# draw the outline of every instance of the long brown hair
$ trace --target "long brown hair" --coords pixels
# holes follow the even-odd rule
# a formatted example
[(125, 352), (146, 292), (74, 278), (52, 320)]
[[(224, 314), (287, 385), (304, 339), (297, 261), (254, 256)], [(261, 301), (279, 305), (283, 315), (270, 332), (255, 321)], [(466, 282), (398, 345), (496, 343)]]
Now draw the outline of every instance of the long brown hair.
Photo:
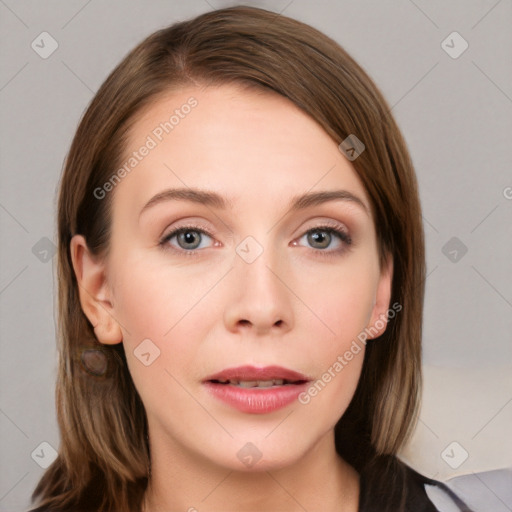
[(111, 193), (99, 201), (94, 194), (123, 162), (127, 135), (141, 112), (166, 92), (185, 86), (235, 84), (274, 91), (290, 100), (319, 123), (338, 145), (351, 134), (364, 142), (365, 150), (352, 164), (366, 188), (376, 225), (381, 265), (390, 254), (394, 264), (391, 302), (403, 306), (379, 339), (368, 342), (361, 378), (350, 406), (335, 428), (337, 452), (359, 471), (377, 455), (397, 453), (410, 434), (418, 406), (421, 377), (421, 334), (424, 282), (424, 250), (423, 229), (415, 175), (406, 145), (383, 97), (366, 73), (336, 42), (306, 24), (259, 8), (234, 7), (210, 12), (153, 33), (129, 53), (103, 83), (82, 118), (69, 151), (61, 180), (58, 210), (58, 337), (59, 363), (56, 399), (61, 441), (58, 457), (44, 474), (32, 496), (40, 506), (54, 510), (139, 511), (150, 462), (145, 411), (128, 370), (122, 345), (101, 345), (82, 310), (70, 254), (70, 237), (82, 233), (94, 255), (105, 255), (109, 250)]

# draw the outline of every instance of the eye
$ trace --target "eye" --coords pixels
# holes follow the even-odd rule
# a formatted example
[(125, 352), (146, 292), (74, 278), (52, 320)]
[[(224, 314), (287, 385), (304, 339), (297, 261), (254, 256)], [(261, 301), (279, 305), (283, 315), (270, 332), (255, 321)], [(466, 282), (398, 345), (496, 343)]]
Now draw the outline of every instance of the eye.
[(300, 241), (306, 240), (307, 243), (314, 249), (320, 252), (334, 253), (344, 251), (352, 242), (350, 235), (343, 229), (339, 226), (334, 227), (325, 225), (316, 227), (307, 231), (299, 240)]
[(163, 239), (159, 242), (161, 246), (170, 246), (173, 250), (189, 252), (199, 249), (204, 249), (206, 244), (202, 243), (208, 238), (211, 239), (211, 236), (204, 229), (193, 226), (187, 226), (178, 228), (165, 235)]
[[(352, 243), (351, 237), (342, 226), (336, 224), (335, 226), (323, 225), (309, 230), (300, 237), (298, 241), (302, 244), (304, 239), (316, 252), (326, 255), (331, 255), (345, 251)], [(164, 248), (190, 255), (196, 255), (199, 249), (204, 249), (213, 245), (210, 241), (208, 245), (208, 239), (211, 241), (213, 237), (203, 228), (196, 226), (182, 226), (166, 234), (158, 244)], [(297, 246), (297, 241), (292, 243)]]

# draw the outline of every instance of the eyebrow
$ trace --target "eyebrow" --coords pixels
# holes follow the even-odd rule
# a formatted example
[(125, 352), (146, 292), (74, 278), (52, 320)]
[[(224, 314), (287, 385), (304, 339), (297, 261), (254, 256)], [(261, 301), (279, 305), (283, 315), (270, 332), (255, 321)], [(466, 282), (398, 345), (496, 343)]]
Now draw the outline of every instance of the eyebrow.
[[(173, 200), (179, 200), (192, 202), (219, 209), (233, 208), (233, 202), (214, 192), (187, 187), (189, 188), (183, 188), (167, 189), (153, 196), (142, 208), (139, 217), (146, 211), (157, 204)], [(329, 190), (327, 191), (312, 192), (295, 196), (290, 200), (289, 211), (297, 211), (322, 204), (326, 202), (337, 200), (346, 201), (354, 203), (361, 207), (369, 215), (369, 209), (362, 200), (351, 192), (344, 190)]]

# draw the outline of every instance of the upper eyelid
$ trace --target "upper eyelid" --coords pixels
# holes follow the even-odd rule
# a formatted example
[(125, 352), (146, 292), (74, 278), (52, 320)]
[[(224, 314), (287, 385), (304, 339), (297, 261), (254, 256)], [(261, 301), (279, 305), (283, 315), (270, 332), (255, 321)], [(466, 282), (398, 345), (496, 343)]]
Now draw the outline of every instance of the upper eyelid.
[[(306, 230), (312, 229), (326, 225), (336, 227), (343, 227), (347, 230), (349, 230), (349, 224), (347, 222), (327, 217), (326, 215), (316, 215), (308, 218), (308, 219), (299, 221), (301, 225), (311, 223), (317, 224), (309, 228)], [(180, 225), (172, 229), (172, 231), (184, 228), (189, 228), (202, 229), (208, 232), (215, 230), (217, 228), (211, 229), (206, 225), (212, 224), (211, 221), (205, 220), (199, 217), (200, 220), (189, 220), (187, 219), (183, 221), (183, 225)], [(233, 238), (234, 231), (230, 228), (221, 228), (220, 232), (229, 232), (228, 238)], [(177, 219), (172, 224), (180, 223), (184, 219)], [(223, 221), (222, 224), (226, 225)]]
[[(311, 231), (324, 229), (334, 231), (339, 231), (347, 236), (352, 242), (352, 237), (348, 229), (344, 223), (330, 219), (332, 220), (326, 220), (320, 221), (315, 225), (301, 231), (301, 233), (293, 239), (299, 239), (303, 237)], [(160, 243), (168, 241), (176, 236), (181, 232), (185, 230), (196, 231), (208, 236), (214, 241), (215, 237), (208, 228), (191, 223), (180, 226), (174, 228), (160, 238)]]
[[(342, 230), (348, 232), (349, 229), (346, 223), (332, 219), (321, 219), (314, 225), (307, 228), (302, 231), (302, 235), (303, 234), (311, 230), (325, 228), (325, 227)], [(205, 226), (200, 222), (190, 221), (190, 223), (185, 222), (185, 224), (173, 228), (165, 235), (161, 235), (164, 237), (181, 230), (186, 229), (202, 231), (210, 236), (214, 236), (209, 228)], [(229, 238), (233, 238), (231, 229)]]
[(205, 227), (191, 223), (192, 224), (187, 224), (180, 226), (174, 227), (168, 231), (164, 229), (164, 234), (159, 238), (164, 239), (168, 239), (171, 235), (174, 236), (181, 231), (186, 230), (194, 231), (198, 231), (203, 233), (211, 237), (215, 237), (211, 232), (211, 230)]

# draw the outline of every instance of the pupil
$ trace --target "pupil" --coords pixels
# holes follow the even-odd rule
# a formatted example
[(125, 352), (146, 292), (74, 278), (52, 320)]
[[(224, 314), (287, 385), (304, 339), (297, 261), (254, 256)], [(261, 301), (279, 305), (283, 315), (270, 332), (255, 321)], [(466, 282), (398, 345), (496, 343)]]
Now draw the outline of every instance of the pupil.
[(192, 231), (186, 231), (181, 234), (182, 239), (186, 245), (197, 245), (198, 239), (198, 235), (196, 232)]
[(315, 244), (319, 244), (323, 247), (327, 247), (329, 244), (330, 240), (330, 236), (327, 232), (323, 231), (316, 231), (311, 234), (310, 235), (310, 243)]

